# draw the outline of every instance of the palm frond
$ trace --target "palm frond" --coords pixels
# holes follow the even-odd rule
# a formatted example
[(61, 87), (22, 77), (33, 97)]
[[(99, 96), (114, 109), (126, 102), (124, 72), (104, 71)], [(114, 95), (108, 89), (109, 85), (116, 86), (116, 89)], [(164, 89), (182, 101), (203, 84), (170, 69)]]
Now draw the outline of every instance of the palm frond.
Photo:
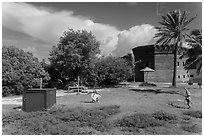
[(197, 15), (193, 17), (188, 20), (185, 20), (183, 23), (183, 27), (185, 27), (194, 20), (197, 16)]

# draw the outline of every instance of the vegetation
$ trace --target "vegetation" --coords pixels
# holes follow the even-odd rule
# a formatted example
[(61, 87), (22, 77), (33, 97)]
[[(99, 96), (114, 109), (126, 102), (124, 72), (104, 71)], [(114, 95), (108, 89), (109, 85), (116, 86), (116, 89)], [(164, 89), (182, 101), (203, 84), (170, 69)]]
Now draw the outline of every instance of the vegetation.
[(121, 119), (117, 121), (116, 125), (123, 128), (122, 129), (122, 130), (131, 132), (136, 133), (134, 132), (139, 132), (140, 127), (141, 128), (144, 128), (160, 126), (164, 125), (165, 124), (160, 121), (152, 117), (148, 114), (136, 113), (138, 114), (135, 114), (130, 116), (126, 116)]
[[(145, 93), (125, 92), (129, 90), (122, 88), (118, 89), (112, 88), (109, 93), (105, 91), (101, 94), (106, 98), (102, 98), (99, 104), (92, 104), (88, 103), (89, 97), (82, 95), (79, 96), (71, 95), (58, 98), (58, 103), (64, 105), (57, 105), (46, 111), (30, 112), (29, 113), (17, 110), (13, 110), (13, 107), (8, 105), (3, 105), (3, 107), (12, 109), (9, 113), (4, 111), (2, 117), (2, 128), (3, 134), (13, 134), (24, 135), (28, 134), (37, 135), (43, 134), (44, 135), (56, 135), (54, 134), (63, 135), (85, 135), (89, 134), (106, 135), (141, 134), (149, 134), (147, 135), (160, 134), (164, 135), (168, 134), (171, 135), (175, 134), (179, 135), (190, 134), (201, 134), (201, 129), (202, 119), (196, 119), (189, 115), (182, 115), (186, 112), (196, 113), (200, 115), (195, 117), (200, 117), (202, 111), (195, 112), (192, 110), (177, 109), (167, 105), (166, 99), (169, 94), (163, 94), (159, 95), (159, 100), (157, 95)], [(173, 96), (170, 92), (169, 100), (175, 100), (179, 96)], [(200, 110), (196, 103), (192, 106), (196, 110)], [(191, 96), (198, 95), (194, 91)], [(201, 100), (200, 96), (198, 100)], [(79, 101), (85, 101), (83, 103)]]
[(167, 113), (163, 111), (158, 111), (156, 113), (155, 111), (152, 115), (152, 117), (154, 117), (156, 119), (166, 121), (177, 121), (178, 119), (179, 118), (175, 115)]
[(189, 37), (186, 41), (190, 47), (191, 48), (187, 48), (186, 50), (180, 58), (187, 57), (187, 59), (185, 63), (185, 69), (190, 70), (188, 69), (194, 68), (198, 69), (197, 70), (198, 75), (201, 71), (202, 67), (202, 31), (197, 29), (196, 29), (192, 31)]
[(59, 72), (61, 77), (68, 81), (74, 81), (79, 76), (80, 76), (81, 82), (85, 81), (85, 75), (91, 71), (90, 63), (93, 61), (100, 52), (99, 47), (99, 43), (92, 34), (91, 32), (88, 32), (84, 30), (80, 31), (75, 31), (71, 29), (69, 31), (65, 31), (63, 35), (61, 36), (57, 46), (53, 46), (53, 48), (51, 52), (50, 53), (50, 61), (53, 67)]
[(10, 94), (18, 94), (16, 95), (22, 94), (23, 90), (27, 89), (25, 88), (39, 87), (40, 83), (40, 78), (43, 78), (43, 83), (46, 84), (46, 83), (49, 79), (49, 75), (44, 69), (41, 65), (37, 58), (36, 58), (31, 54), (33, 53), (26, 52), (13, 46), (3, 46), (2, 51), (2, 85), (3, 91), (1, 95), (6, 96)]
[(188, 18), (188, 14), (185, 10), (182, 14), (179, 9), (174, 11), (170, 12), (165, 16), (162, 16), (162, 21), (160, 22), (158, 22), (162, 25), (156, 28), (158, 32), (159, 33), (156, 33), (154, 38), (158, 38), (155, 45), (158, 45), (159, 48), (163, 50), (169, 48), (170, 46), (170, 48), (174, 54), (174, 64), (172, 86), (176, 86), (176, 82), (177, 62), (177, 58), (178, 52), (181, 48), (182, 46), (182, 42), (185, 41), (186, 35), (185, 31), (188, 30), (187, 26), (197, 17), (193, 17), (189, 19)]
[[(60, 108), (54, 108), (48, 111), (43, 111), (26, 113), (20, 111), (16, 111), (7, 115), (3, 115), (2, 123), (3, 122), (2, 128), (3, 130), (3, 134), (16, 135), (74, 135), (101, 134), (99, 135), (106, 134), (152, 134), (182, 134), (183, 130), (192, 133), (199, 133), (202, 131), (200, 125), (189, 122), (183, 124), (180, 119), (176, 115), (165, 113), (156, 112), (152, 114), (136, 113), (129, 116), (125, 116), (120, 119), (117, 119), (113, 121), (109, 119), (120, 111), (118, 106), (108, 106), (106, 107), (101, 107), (94, 109), (89, 109), (75, 108), (69, 109), (64, 107)], [(178, 127), (175, 125), (181, 125)]]
[(124, 59), (120, 58), (112, 57), (113, 56), (110, 56), (106, 57), (102, 57), (96, 64), (97, 68), (96, 73), (97, 71), (98, 81), (99, 86), (110, 85), (115, 85), (122, 81), (126, 81), (126, 80), (131, 78), (132, 72), (132, 68)]
[(4, 133), (15, 134), (19, 135), (26, 134), (40, 135), (41, 134), (46, 135), (65, 134), (69, 135), (84, 134), (93, 134), (99, 132), (103, 132), (109, 130), (111, 127), (110, 123), (107, 120), (110, 116), (115, 114), (119, 112), (120, 107), (118, 106), (108, 106), (106, 107), (101, 107), (94, 109), (87, 109), (77, 108), (71, 109), (64, 107), (55, 107), (48, 111), (31, 112), (29, 113), (22, 112), (16, 111), (8, 115), (7, 116), (3, 115), (3, 121)]
[(187, 111), (182, 113), (185, 115), (186, 115), (197, 118), (202, 118), (202, 111)]
[(186, 125), (182, 126), (182, 129), (188, 132), (195, 133), (201, 132), (202, 130), (202, 129), (199, 125), (195, 124), (193, 125)]

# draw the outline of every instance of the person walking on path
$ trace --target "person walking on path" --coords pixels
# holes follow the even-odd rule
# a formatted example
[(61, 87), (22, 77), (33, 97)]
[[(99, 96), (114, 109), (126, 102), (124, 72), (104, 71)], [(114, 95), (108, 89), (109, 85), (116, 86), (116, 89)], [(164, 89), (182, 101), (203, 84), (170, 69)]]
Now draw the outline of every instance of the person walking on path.
[(192, 104), (190, 92), (185, 88), (184, 88), (186, 92), (185, 101), (187, 102), (188, 108), (190, 108)]

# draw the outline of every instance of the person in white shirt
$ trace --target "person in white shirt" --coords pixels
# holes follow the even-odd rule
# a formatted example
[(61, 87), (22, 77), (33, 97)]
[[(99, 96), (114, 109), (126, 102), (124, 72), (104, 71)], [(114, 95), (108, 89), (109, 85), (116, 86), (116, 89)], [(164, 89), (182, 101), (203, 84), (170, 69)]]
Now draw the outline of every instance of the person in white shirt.
[[(92, 102), (99, 102), (99, 98), (101, 97), (101, 94), (100, 94), (95, 90), (92, 92), (91, 93)], [(89, 94), (90, 94), (90, 93), (89, 92)]]

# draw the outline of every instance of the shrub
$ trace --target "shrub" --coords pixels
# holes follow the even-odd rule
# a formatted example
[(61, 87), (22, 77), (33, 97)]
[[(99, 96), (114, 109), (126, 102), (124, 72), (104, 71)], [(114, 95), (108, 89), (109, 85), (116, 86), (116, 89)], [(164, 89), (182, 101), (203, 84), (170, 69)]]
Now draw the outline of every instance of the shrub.
[(123, 117), (120, 121), (119, 119), (116, 123), (116, 126), (122, 127), (124, 131), (135, 132), (139, 132), (139, 128), (144, 128), (151, 127), (162, 126), (164, 123), (152, 117), (150, 117), (152, 116), (148, 114), (144, 114), (138, 113), (131, 116), (129, 116)]
[(29, 112), (30, 113), (19, 111), (15, 111), (9, 114), (3, 116), (2, 118), (4, 133), (21, 135), (22, 134), (33, 134), (38, 135), (42, 134), (46, 135), (54, 135), (59, 134), (61, 135), (66, 134), (70, 135), (83, 134), (93, 134), (97, 133), (98, 134), (101, 132), (108, 131), (111, 127), (111, 123), (107, 121), (107, 118), (119, 112), (119, 106), (113, 106), (101, 107), (93, 109), (88, 109), (76, 108), (70, 109), (66, 107), (62, 107), (58, 106), (60, 107), (54, 107), (51, 109), (47, 111)]
[(17, 95), (22, 94), (23, 90), (27, 89), (25, 88), (39, 87), (40, 83), (40, 78), (43, 77), (43, 81), (44, 85), (49, 79), (49, 75), (44, 69), (36, 57), (34, 57), (32, 53), (26, 52), (17, 48), (12, 46), (8, 47), (3, 46), (2, 51), (2, 84), (3, 90), (2, 95), (5, 96), (10, 95), (8, 94), (13, 94)]
[(186, 125), (182, 126), (182, 129), (188, 132), (195, 133), (203, 132), (202, 131), (202, 130), (201, 126), (200, 126), (196, 124), (192, 125)]
[(109, 129), (110, 128), (108, 122), (105, 120), (112, 115), (113, 115), (119, 112), (119, 106), (115, 105), (116, 106), (101, 107), (93, 109), (84, 110), (80, 108), (75, 109), (71, 109), (63, 111), (63, 109), (56, 111), (54, 111), (50, 112), (60, 119), (65, 122), (78, 121), (82, 127), (87, 126), (93, 127), (95, 129), (99, 131), (105, 131)]
[(182, 113), (185, 115), (186, 115), (197, 118), (202, 118), (202, 111), (198, 110), (196, 111), (187, 111)]
[(171, 114), (161, 111), (156, 111), (158, 112), (154, 112), (152, 115), (152, 117), (154, 117), (156, 119), (166, 121), (174, 121), (178, 120), (177, 116), (173, 114)]
[(108, 57), (103, 57), (99, 59), (96, 63), (97, 69), (96, 67), (97, 73), (97, 81), (99, 86), (112, 86), (116, 85), (120, 82), (125, 81), (130, 78), (131, 78), (132, 74), (132, 68), (125, 60), (125, 59), (113, 57), (111, 56), (106, 56)]

